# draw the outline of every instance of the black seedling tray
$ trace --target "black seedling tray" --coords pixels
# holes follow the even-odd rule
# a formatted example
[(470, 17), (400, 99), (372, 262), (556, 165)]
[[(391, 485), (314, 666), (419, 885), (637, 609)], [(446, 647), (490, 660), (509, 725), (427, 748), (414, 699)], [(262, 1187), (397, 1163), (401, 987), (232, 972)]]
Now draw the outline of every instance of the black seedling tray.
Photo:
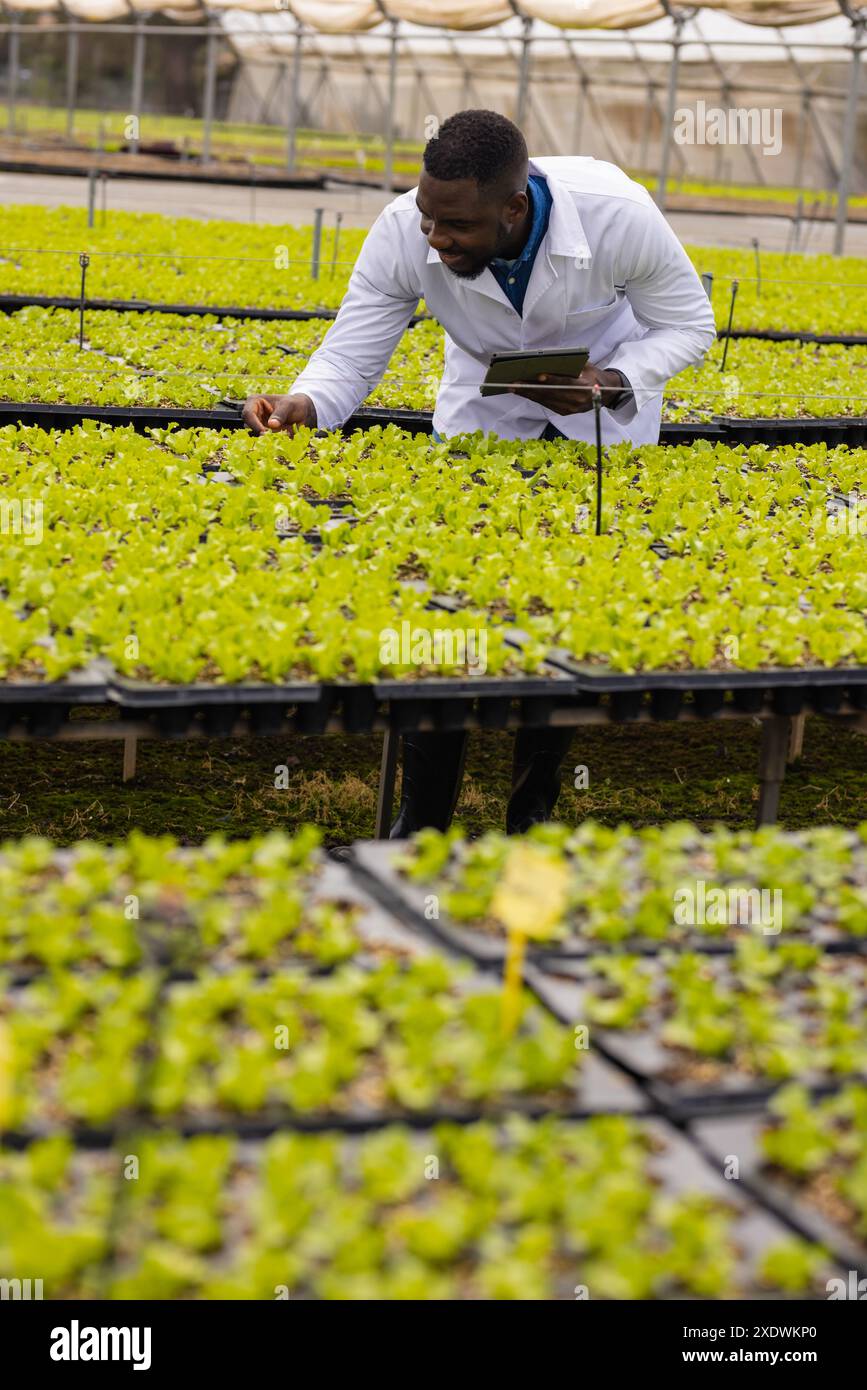
[[(182, 427), (246, 429), (238, 407), (206, 410), (186, 407), (115, 406), (57, 403), (0, 401), (0, 425), (17, 423), (35, 425), (47, 430), (75, 428), (87, 419), (118, 426), (130, 425), (139, 431), (166, 426), (173, 422)], [(663, 445), (680, 445), (702, 440), (724, 443), (730, 446), (764, 444), (770, 447), (792, 444), (830, 443), (856, 447), (867, 445), (867, 417), (801, 420), (735, 419), (717, 417), (709, 423), (665, 423), (661, 426), (659, 442)], [(378, 425), (384, 428), (392, 425), (412, 433), (432, 434), (432, 412), (362, 405), (340, 428), (344, 434)]]
[(742, 1187), (770, 1211), (805, 1238), (819, 1244), (829, 1251), (845, 1272), (853, 1270), (861, 1277), (867, 1276), (867, 1240), (860, 1243), (851, 1230), (842, 1228), (813, 1206), (798, 1198), (796, 1182), (791, 1188), (781, 1175), (764, 1166), (759, 1145), (759, 1137), (765, 1122), (754, 1116), (726, 1116), (698, 1120), (690, 1124), (688, 1131), (714, 1168), (721, 1171), (729, 1156), (738, 1157), (740, 1171), (739, 1180), (725, 1185)]
[(740, 713), (759, 713), (769, 699), (774, 713), (793, 715), (808, 705), (818, 713), (834, 713), (846, 696), (855, 708), (867, 709), (867, 667), (771, 667), (753, 671), (657, 670), (632, 674), (615, 671), (605, 665), (577, 662), (561, 648), (548, 653), (547, 661), (573, 678), (579, 690), (624, 697), (614, 705), (614, 718), (636, 717), (642, 707), (644, 694), (652, 695), (651, 708), (656, 718), (676, 718), (684, 696), (691, 695), (700, 714), (707, 718), (722, 709), (729, 695)]
[[(659, 1118), (644, 1122), (664, 1147), (651, 1160), (651, 1167), (658, 1176), (660, 1191), (672, 1199), (690, 1193), (701, 1193), (733, 1206), (738, 1214), (737, 1227), (733, 1234), (737, 1250), (739, 1282), (743, 1285), (743, 1297), (753, 1301), (766, 1299), (779, 1302), (791, 1297), (799, 1300), (826, 1297), (824, 1286), (813, 1294), (785, 1295), (768, 1293), (747, 1282), (747, 1270), (752, 1262), (758, 1262), (767, 1251), (784, 1243), (790, 1238), (790, 1232), (774, 1210), (764, 1203), (760, 1195), (750, 1190), (746, 1184), (726, 1180), (717, 1162), (709, 1158), (705, 1147), (694, 1144), (690, 1131), (680, 1132)], [(822, 1271), (824, 1278), (841, 1275), (842, 1271), (829, 1259), (827, 1268)]]
[[(87, 298), (84, 304), (85, 310), (174, 314), (181, 316), (232, 318), (243, 320), (290, 321), (307, 321), (321, 319), (334, 320), (337, 309), (302, 309), (241, 306), (214, 306), (198, 304), (152, 302), (140, 299)], [(27, 306), (79, 310), (81, 306), (80, 298), (73, 296), (52, 296), (0, 294), (0, 313), (13, 313)], [(410, 327), (429, 319), (431, 315), (415, 315), (410, 321)]]
[(324, 728), (329, 714), (325, 709), (325, 688), (317, 682), (299, 682), (282, 685), (243, 683), (222, 685), (188, 684), (167, 686), (113, 675), (109, 683), (109, 697), (128, 718), (155, 715), (161, 736), (183, 738), (187, 733), (193, 720), (200, 716), (207, 734), (213, 737), (228, 737), (241, 716), (248, 717), (256, 736), (275, 735), (285, 729), (291, 719), (302, 732), (312, 724), (311, 732)]
[(360, 1104), (344, 1111), (298, 1112), (287, 1107), (263, 1109), (250, 1116), (237, 1112), (211, 1110), (197, 1114), (183, 1113), (158, 1117), (146, 1110), (120, 1113), (110, 1122), (96, 1126), (65, 1121), (0, 1132), (0, 1144), (19, 1149), (56, 1134), (67, 1134), (77, 1148), (107, 1148), (130, 1130), (177, 1133), (187, 1138), (199, 1134), (222, 1134), (254, 1139), (263, 1138), (280, 1131), (366, 1133), (397, 1124), (423, 1128), (446, 1122), (464, 1124), (495, 1120), (514, 1113), (534, 1120), (549, 1116), (578, 1120), (606, 1114), (638, 1116), (647, 1112), (647, 1104), (640, 1091), (624, 1073), (597, 1052), (583, 1055), (572, 1093), (552, 1099), (551, 1095), (529, 1098), (513, 1095), (481, 1104), (451, 1104), (415, 1111), (394, 1106), (379, 1110)]
[[(601, 1054), (621, 1068), (639, 1084), (654, 1104), (676, 1123), (683, 1123), (697, 1116), (749, 1112), (765, 1109), (776, 1092), (793, 1081), (806, 1085), (815, 1097), (832, 1095), (846, 1085), (865, 1080), (857, 1074), (836, 1076), (832, 1079), (804, 1076), (776, 1080), (746, 1077), (730, 1072), (721, 1080), (702, 1087), (691, 1082), (677, 1083), (666, 1081), (658, 1074), (666, 1059), (658, 1037), (655, 1014), (646, 1029), (621, 1030), (588, 1024), (591, 1043)], [(586, 1022), (582, 1014), (584, 993), (593, 976), (591, 971), (580, 976), (546, 973), (530, 964), (525, 971), (525, 982), (547, 1008), (565, 1025), (572, 1026)], [(653, 1060), (658, 1055), (659, 1067)]]
[(752, 339), (779, 342), (802, 342), (833, 345), (850, 346), (867, 345), (867, 334), (818, 333), (810, 331), (781, 329), (747, 329), (718, 330), (717, 336), (720, 340), (725, 338), (738, 339)]
[(79, 706), (103, 705), (108, 702), (108, 675), (99, 662), (93, 664), (61, 681), (0, 681), (0, 737), (4, 736), (13, 724), (24, 722), (30, 734), (39, 737), (53, 737), (66, 721), (71, 710)]
[[(440, 906), (438, 919), (430, 921), (425, 914), (425, 899), (436, 893), (437, 881), (420, 883), (401, 875), (393, 861), (410, 847), (410, 840), (395, 841), (359, 841), (353, 846), (350, 867), (359, 874), (366, 887), (391, 913), (413, 929), (484, 966), (501, 968), (506, 952), (506, 933), (495, 935), (454, 921)], [(746, 925), (737, 936), (724, 939), (700, 932), (686, 932), (673, 939), (633, 937), (618, 941), (603, 941), (576, 936), (564, 943), (527, 943), (526, 958), (542, 970), (561, 971), (573, 963), (578, 971), (589, 956), (635, 954), (651, 959), (665, 952), (690, 952), (711, 956), (727, 956), (735, 953), (735, 941), (754, 933)], [(849, 936), (822, 922), (811, 923), (802, 931), (761, 937), (772, 950), (785, 945), (804, 944), (820, 946), (826, 954), (859, 956), (867, 953), (867, 938)]]

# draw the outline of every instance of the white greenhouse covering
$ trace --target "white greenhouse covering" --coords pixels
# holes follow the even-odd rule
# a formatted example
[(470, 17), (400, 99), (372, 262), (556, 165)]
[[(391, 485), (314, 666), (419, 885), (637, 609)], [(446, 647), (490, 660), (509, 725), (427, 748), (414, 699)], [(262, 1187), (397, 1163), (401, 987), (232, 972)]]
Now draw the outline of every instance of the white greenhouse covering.
[[(369, 31), (390, 18), (418, 25), (462, 31), (480, 30), (517, 16), (567, 29), (630, 29), (667, 16), (676, 8), (655, 0), (413, 0), (315, 0), (313, 0), (281, 0), (277, 8), (320, 33), (357, 33)], [(3, 6), (11, 14), (53, 13), (95, 22), (120, 20), (132, 14), (166, 14), (184, 18), (227, 9), (274, 15), (276, 0), (210, 0), (203, 6), (196, 0), (176, 0), (164, 8), (150, 0), (16, 0)], [(702, 0), (701, 9), (724, 12), (748, 24), (777, 27), (811, 23), (846, 13), (857, 15), (859, 7), (844, 0)]]

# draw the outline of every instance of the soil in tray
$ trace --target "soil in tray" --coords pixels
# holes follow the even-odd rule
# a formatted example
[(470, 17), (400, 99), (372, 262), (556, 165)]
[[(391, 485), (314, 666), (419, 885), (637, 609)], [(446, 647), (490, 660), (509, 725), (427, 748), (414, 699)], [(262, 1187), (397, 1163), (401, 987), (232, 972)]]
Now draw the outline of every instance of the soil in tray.
[(767, 947), (751, 941), (734, 956), (667, 955), (651, 960), (625, 956), (592, 958), (574, 971), (574, 979), (534, 971), (530, 983), (564, 1021), (588, 1026), (589, 1034), (603, 1052), (648, 1081), (665, 1084), (673, 1101), (735, 1100), (772, 1090), (795, 1077), (814, 1086), (841, 1085), (846, 1078), (867, 1075), (867, 1027), (864, 1022), (867, 997), (867, 958), (825, 953), (811, 946)]
[[(12, 1254), (26, 1268), (38, 1249), (48, 1297), (203, 1298), (310, 1298), (527, 1299), (812, 1296), (830, 1271), (828, 1259), (791, 1238), (780, 1224), (716, 1175), (684, 1138), (659, 1122), (602, 1116), (578, 1123), (549, 1118), (535, 1122), (513, 1115), (503, 1120), (411, 1132), (398, 1125), (370, 1136), (277, 1134), (263, 1144), (240, 1141), (229, 1135), (180, 1140), (170, 1134), (130, 1136), (124, 1147), (138, 1158), (137, 1182), (116, 1184), (121, 1155), (72, 1153), (59, 1141), (0, 1156), (0, 1193), (12, 1211), (24, 1207), (29, 1220), (13, 1223)], [(116, 1196), (116, 1240), (108, 1244), (107, 1219)]]
[(867, 1188), (864, 1175), (867, 1146), (867, 1087), (853, 1083), (832, 1096), (818, 1099), (798, 1084), (786, 1088), (773, 1099), (771, 1117), (700, 1120), (694, 1127), (696, 1139), (716, 1164), (724, 1153), (738, 1155), (741, 1177), (757, 1195), (830, 1251), (845, 1265), (867, 1272)]
[[(501, 997), (494, 983), (433, 957), (415, 962), (386, 961), (366, 969), (350, 963), (325, 976), (306, 977), (298, 970), (277, 971), (262, 979), (249, 969), (203, 973), (193, 980), (167, 985), (157, 1025), (153, 1022), (155, 975), (147, 970), (132, 978), (111, 974), (46, 977), (8, 993), (0, 1007), (14, 1062), (10, 1102), (5, 1108), (5, 1129), (22, 1133), (74, 1122), (97, 1129), (148, 1109), (158, 1118), (221, 1120), (233, 1115), (284, 1114), (318, 1121), (332, 1113), (357, 1120), (385, 1111), (465, 1113), (523, 1103), (575, 1111), (592, 1083), (599, 1092), (598, 1058), (593, 1077), (586, 1056), (576, 1051), (574, 1036), (525, 994), (515, 1035), (504, 1036)], [(608, 1104), (622, 1100), (625, 1083), (617, 1076)]]

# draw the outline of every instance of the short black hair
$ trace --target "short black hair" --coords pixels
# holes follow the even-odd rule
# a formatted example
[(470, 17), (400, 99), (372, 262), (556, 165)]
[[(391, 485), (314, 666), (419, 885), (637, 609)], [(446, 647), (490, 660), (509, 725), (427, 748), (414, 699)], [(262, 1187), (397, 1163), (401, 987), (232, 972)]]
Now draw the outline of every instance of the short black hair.
[(526, 141), (520, 129), (506, 117), (494, 111), (482, 109), (468, 109), (454, 114), (442, 122), (436, 135), (426, 144), (423, 157), (424, 170), (432, 177), (441, 180), (473, 179), (483, 189), (491, 189), (510, 179), (522, 189), (526, 185), (528, 158)]

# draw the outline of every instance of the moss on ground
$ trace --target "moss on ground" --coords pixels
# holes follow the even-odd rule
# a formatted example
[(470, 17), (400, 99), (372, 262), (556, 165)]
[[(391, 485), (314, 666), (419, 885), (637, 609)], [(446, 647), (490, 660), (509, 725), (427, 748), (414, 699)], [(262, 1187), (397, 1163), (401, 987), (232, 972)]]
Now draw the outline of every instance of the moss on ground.
[[(84, 838), (114, 839), (137, 827), (151, 834), (170, 833), (191, 844), (216, 831), (235, 838), (276, 827), (294, 828), (308, 820), (322, 826), (329, 846), (372, 836), (381, 745), (380, 737), (311, 737), (178, 741), (141, 740), (136, 779), (123, 785), (121, 742), (0, 744), (0, 832), (6, 837), (38, 832), (65, 844)], [(625, 820), (640, 825), (687, 818), (705, 827), (717, 821), (744, 828), (753, 825), (758, 788), (759, 727), (747, 720), (713, 724), (594, 727), (577, 731), (565, 768), (558, 816), (570, 822), (589, 815), (611, 825)], [(830, 720), (812, 718), (807, 721), (803, 758), (789, 770), (782, 791), (780, 823), (791, 829), (821, 823), (854, 824), (867, 817), (867, 739)], [(480, 733), (472, 735), (458, 817), (470, 833), (503, 826), (513, 742), (509, 734)], [(579, 763), (588, 767), (589, 789), (575, 791), (572, 770)], [(288, 767), (288, 788), (275, 790), (275, 768), (282, 763)]]

